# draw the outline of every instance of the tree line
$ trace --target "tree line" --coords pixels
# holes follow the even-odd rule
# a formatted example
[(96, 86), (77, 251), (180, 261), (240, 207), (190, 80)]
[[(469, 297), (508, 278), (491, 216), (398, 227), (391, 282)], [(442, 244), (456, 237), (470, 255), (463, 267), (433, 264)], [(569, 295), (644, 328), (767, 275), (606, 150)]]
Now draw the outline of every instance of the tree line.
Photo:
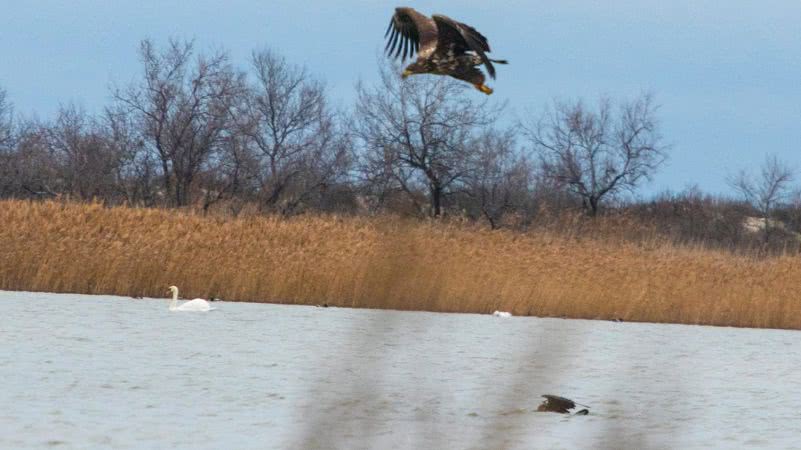
[[(463, 84), (445, 77), (413, 77), (402, 81), (393, 66), (379, 64), (380, 77), (375, 84), (357, 83), (354, 104), (344, 109), (333, 105), (323, 80), (271, 50), (254, 51), (247, 67), (236, 67), (226, 52), (198, 53), (192, 41), (172, 40), (160, 48), (147, 39), (139, 47), (140, 72), (134, 83), (110, 88), (111, 100), (101, 113), (91, 115), (75, 105), (62, 106), (50, 120), (15, 117), (9, 97), (0, 88), (0, 198), (68, 198), (140, 206), (224, 208), (235, 215), (248, 205), (266, 213), (297, 214), (305, 212), (370, 213), (386, 212), (435, 217), (448, 215), (483, 221), (496, 228), (513, 218), (517, 224), (530, 221), (543, 211), (579, 211), (589, 217), (622, 205), (622, 200), (658, 171), (669, 153), (660, 129), (657, 104), (649, 93), (622, 102), (606, 98), (592, 104), (582, 101), (555, 101), (539, 112), (513, 121), (503, 119), (505, 106), (479, 99)], [(786, 206), (792, 173), (776, 160), (755, 179), (744, 172), (729, 181), (765, 220), (766, 235), (772, 210)]]

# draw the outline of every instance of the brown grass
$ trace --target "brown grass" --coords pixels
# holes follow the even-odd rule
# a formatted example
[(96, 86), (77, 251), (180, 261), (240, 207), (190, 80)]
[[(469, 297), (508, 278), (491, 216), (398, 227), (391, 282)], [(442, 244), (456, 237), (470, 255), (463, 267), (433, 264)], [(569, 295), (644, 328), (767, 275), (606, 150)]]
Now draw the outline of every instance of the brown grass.
[(266, 217), (232, 218), (208, 217), (182, 212), (46, 202), (0, 201), (0, 285), (1, 289), (163, 297), (169, 284), (179, 285), (183, 297), (215, 296), (230, 300), (331, 305), (354, 307), (485, 313), (498, 309), (526, 315), (800, 329), (801, 265), (797, 257), (750, 258), (719, 251), (680, 247), (656, 239), (637, 243), (615, 238), (581, 239), (547, 231), (530, 232), (490, 231), (475, 226), (383, 218), (302, 217), (290, 219)]

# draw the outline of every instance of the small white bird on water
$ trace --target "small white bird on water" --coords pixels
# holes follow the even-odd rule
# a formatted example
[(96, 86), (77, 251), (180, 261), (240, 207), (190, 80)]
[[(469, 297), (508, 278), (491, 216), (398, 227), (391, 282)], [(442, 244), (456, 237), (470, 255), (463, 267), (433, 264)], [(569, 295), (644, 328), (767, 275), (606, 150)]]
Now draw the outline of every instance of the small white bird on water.
[(494, 315), (492, 316), (508, 318), (506, 317), (512, 317), (512, 314), (508, 312), (500, 311), (496, 310), (493, 314)]
[(175, 286), (170, 286), (168, 291), (172, 293), (172, 300), (169, 306), (169, 311), (197, 311), (204, 312), (216, 309), (211, 307), (208, 301), (198, 298), (183, 303), (179, 305), (178, 302), (179, 289)]

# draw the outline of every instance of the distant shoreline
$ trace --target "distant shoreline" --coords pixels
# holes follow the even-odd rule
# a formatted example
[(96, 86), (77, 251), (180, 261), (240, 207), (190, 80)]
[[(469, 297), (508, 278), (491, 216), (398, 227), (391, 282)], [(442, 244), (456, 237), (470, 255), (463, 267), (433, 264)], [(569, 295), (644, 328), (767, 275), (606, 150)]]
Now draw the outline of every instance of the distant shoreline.
[(470, 225), (389, 218), (348, 218), (329, 216), (223, 218), (176, 211), (53, 202), (1, 201), (0, 210), (0, 290), (163, 297), (167, 285), (176, 284), (184, 297), (214, 297), (239, 301), (489, 314), (496, 310), (531, 316), (768, 328), (801, 329), (797, 303), (801, 271), (797, 257), (751, 258), (715, 250), (677, 246), (657, 241), (647, 244), (597, 238), (572, 238), (543, 231), (493, 231)]

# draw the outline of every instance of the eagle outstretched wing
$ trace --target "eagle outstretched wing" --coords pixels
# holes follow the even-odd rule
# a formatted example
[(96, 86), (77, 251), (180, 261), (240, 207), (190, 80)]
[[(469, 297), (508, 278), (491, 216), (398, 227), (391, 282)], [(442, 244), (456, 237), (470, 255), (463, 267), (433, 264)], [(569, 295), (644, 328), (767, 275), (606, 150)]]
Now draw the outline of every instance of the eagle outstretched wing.
[(438, 31), (439, 36), (438, 49), (447, 51), (447, 46), (453, 46), (454, 50), (457, 54), (467, 51), (472, 51), (478, 55), (487, 69), (488, 74), (495, 79), (495, 70), (491, 61), (485, 53), (491, 51), (485, 36), (472, 27), (443, 15), (433, 15), (432, 17)]
[(433, 53), (437, 46), (438, 37), (437, 26), (433, 20), (411, 8), (405, 7), (398, 7), (395, 12), (386, 31), (385, 36), (388, 40), (385, 50), (391, 57), (394, 51), (394, 58), (402, 55), (402, 61), (411, 56), (417, 51), (421, 57), (428, 57)]

